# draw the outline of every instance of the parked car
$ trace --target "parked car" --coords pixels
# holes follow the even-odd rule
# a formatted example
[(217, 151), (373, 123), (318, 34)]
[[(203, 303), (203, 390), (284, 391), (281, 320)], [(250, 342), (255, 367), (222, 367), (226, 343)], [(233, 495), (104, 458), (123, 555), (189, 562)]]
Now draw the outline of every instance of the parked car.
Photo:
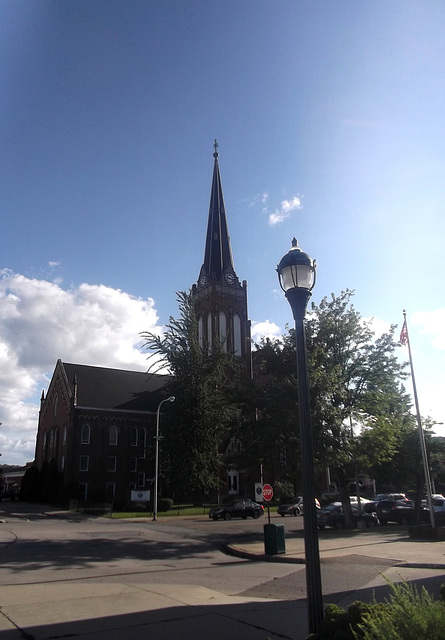
[[(415, 503), (407, 499), (403, 500), (383, 500), (377, 503), (376, 507), (376, 511), (380, 524), (386, 524), (389, 522), (397, 523), (406, 525), (415, 523), (416, 515)], [(425, 523), (428, 519), (429, 514), (428, 509), (422, 507), (420, 511), (420, 520)]]
[[(342, 503), (340, 502), (333, 502), (317, 511), (317, 524), (318, 528), (323, 529), (327, 526), (339, 529), (343, 529), (345, 525), (345, 518)], [(375, 527), (378, 523), (377, 516), (373, 513), (364, 513), (362, 515), (362, 520), (365, 524), (366, 528)], [(357, 527), (360, 515), (356, 506), (351, 505), (354, 522)]]
[(303, 497), (296, 497), (293, 501), (288, 503), (280, 504), (277, 510), (278, 514), (283, 517), (287, 515), (294, 516), (300, 515), (302, 513), (303, 505)]
[[(358, 499), (356, 495), (352, 496), (349, 496), (349, 498), (351, 506), (357, 506), (358, 504)], [(363, 508), (365, 508), (363, 507), (371, 501), (367, 499), (360, 496), (360, 503), (362, 507)]]
[[(434, 512), (445, 512), (445, 497), (441, 494), (434, 494), (430, 497), (432, 498), (432, 503)], [(428, 501), (426, 497), (422, 499), (421, 503), (423, 507), (428, 507)]]
[(250, 516), (257, 520), (264, 512), (264, 506), (250, 500), (238, 500), (226, 505), (224, 505), (211, 509), (209, 513), (209, 517), (215, 520), (217, 520), (221, 518), (225, 520), (230, 520), (231, 518), (240, 517), (244, 519)]
[[(278, 510), (277, 508), (277, 513), (283, 517), (286, 515), (293, 515), (295, 516), (303, 513), (303, 497), (296, 497), (293, 501), (279, 505)], [(320, 503), (316, 497), (315, 499), (315, 504), (317, 509), (320, 509)]]
[(370, 500), (364, 504), (363, 509), (366, 512), (370, 513), (376, 511), (376, 505), (380, 502), (384, 500), (407, 500), (406, 494), (402, 493), (382, 493), (375, 496)]
[(441, 495), (434, 495), (432, 498), (432, 503), (434, 512), (445, 512), (445, 497)]

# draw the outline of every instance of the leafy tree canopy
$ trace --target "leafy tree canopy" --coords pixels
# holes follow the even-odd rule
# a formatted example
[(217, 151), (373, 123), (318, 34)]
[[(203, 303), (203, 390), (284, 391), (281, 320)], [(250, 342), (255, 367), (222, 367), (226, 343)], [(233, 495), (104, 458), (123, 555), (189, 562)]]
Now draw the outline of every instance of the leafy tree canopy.
[(222, 344), (216, 341), (211, 345), (199, 344), (197, 319), (191, 294), (181, 291), (177, 295), (180, 314), (178, 319), (171, 318), (162, 337), (145, 331), (142, 335), (146, 341), (144, 346), (149, 350), (151, 363), (149, 371), (154, 372), (167, 368), (173, 377), (166, 392), (175, 396), (176, 400), (170, 407), (163, 420), (163, 429), (165, 437), (162, 460), (173, 489), (180, 490), (186, 495), (199, 495), (203, 489), (217, 489), (219, 485), (221, 466), (223, 462), (221, 446), (227, 436), (230, 423), (237, 414), (233, 390), (238, 374), (238, 367), (233, 357), (224, 351)]
[[(405, 367), (399, 363), (395, 354), (394, 325), (384, 334), (376, 338), (369, 323), (364, 320), (351, 303), (353, 292), (348, 290), (336, 297), (324, 298), (318, 306), (313, 304), (306, 322), (306, 332), (311, 401), (312, 424), (316, 464), (320, 470), (329, 466), (332, 477), (346, 496), (348, 483), (356, 471), (375, 471), (386, 461), (390, 460), (397, 450), (400, 435), (414, 429), (409, 400), (404, 389)], [(245, 440), (244, 459), (246, 464), (253, 461), (252, 448), (260, 457), (272, 481), (277, 477), (299, 486), (300, 464), (295, 345), (294, 329), (290, 329), (281, 339), (261, 341), (253, 355), (254, 367), (256, 373), (253, 393), (249, 390), (256, 409), (255, 418), (243, 426)], [(246, 399), (246, 416), (253, 415), (253, 408)]]
[(337, 297), (324, 298), (318, 306), (312, 304), (312, 311), (307, 322), (308, 359), (311, 382), (311, 397), (313, 412), (313, 426), (317, 441), (317, 451), (319, 462), (332, 467), (340, 476), (351, 475), (351, 467), (372, 468), (391, 457), (394, 452), (398, 434), (407, 422), (412, 425), (409, 399), (403, 387), (403, 381), (406, 376), (405, 365), (399, 363), (395, 351), (398, 345), (394, 340), (395, 324), (387, 332), (376, 338), (370, 326), (355, 309), (351, 303), (353, 292), (347, 289)]

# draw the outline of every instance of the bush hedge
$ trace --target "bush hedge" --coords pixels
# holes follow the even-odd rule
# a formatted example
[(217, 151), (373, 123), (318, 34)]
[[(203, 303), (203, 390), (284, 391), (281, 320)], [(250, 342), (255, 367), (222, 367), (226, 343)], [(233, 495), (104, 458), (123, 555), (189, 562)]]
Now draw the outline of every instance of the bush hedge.
[(443, 640), (445, 636), (444, 632), (445, 626), (445, 583), (440, 590), (441, 600), (436, 600), (424, 588), (419, 592), (414, 585), (405, 582), (394, 584), (388, 581), (391, 588), (391, 593), (388, 599), (381, 603), (374, 600), (370, 605), (359, 601), (352, 604), (346, 611), (333, 604), (327, 605), (324, 618), (317, 633), (309, 636), (308, 640)]
[(169, 498), (159, 498), (158, 503), (158, 511), (161, 512), (166, 512), (170, 510), (172, 508), (173, 504), (173, 500)]

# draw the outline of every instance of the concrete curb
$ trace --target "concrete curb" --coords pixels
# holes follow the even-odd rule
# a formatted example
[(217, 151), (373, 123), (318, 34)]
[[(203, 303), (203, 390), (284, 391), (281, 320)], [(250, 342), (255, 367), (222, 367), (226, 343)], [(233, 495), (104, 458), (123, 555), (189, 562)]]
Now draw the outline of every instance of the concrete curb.
[[(286, 554), (273, 555), (254, 553), (248, 551), (244, 549), (240, 549), (232, 545), (222, 545), (221, 550), (227, 555), (255, 561), (260, 561), (304, 565), (305, 561), (303, 557), (298, 557), (286, 556)], [(400, 561), (394, 560), (393, 566), (415, 569), (422, 569), (441, 570), (445, 572), (445, 564), (435, 563), (418, 563), (406, 561)], [(323, 563), (323, 556), (320, 557), (320, 562)]]
[(224, 545), (220, 548), (225, 554), (245, 559), (270, 562), (294, 564), (305, 564), (304, 559), (299, 557), (291, 557), (284, 554), (273, 555), (252, 553), (244, 549), (240, 549), (232, 545)]

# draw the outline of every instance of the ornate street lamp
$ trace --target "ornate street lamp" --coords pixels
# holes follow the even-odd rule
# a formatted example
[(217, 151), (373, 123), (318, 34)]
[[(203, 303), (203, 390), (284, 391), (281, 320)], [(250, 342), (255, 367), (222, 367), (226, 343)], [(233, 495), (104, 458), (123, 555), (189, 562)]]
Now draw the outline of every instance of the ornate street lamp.
[(160, 410), (163, 403), (167, 402), (171, 402), (175, 401), (175, 396), (170, 396), (159, 403), (157, 410), (156, 434), (155, 438), (156, 442), (155, 449), (155, 482), (154, 489), (153, 512), (153, 521), (157, 521), (158, 501), (158, 496), (159, 456), (159, 440), (163, 437), (159, 435), (160, 414)]
[(299, 248), (297, 240), (293, 238), (291, 250), (281, 260), (277, 268), (280, 285), (292, 309), (295, 325), (298, 387), (298, 400), (300, 431), (302, 482), (306, 576), (309, 633), (316, 633), (323, 616), (323, 599), (322, 594), (315, 494), (312, 429), (311, 425), (309, 383), (304, 320), (308, 301), (315, 283), (316, 262)]

